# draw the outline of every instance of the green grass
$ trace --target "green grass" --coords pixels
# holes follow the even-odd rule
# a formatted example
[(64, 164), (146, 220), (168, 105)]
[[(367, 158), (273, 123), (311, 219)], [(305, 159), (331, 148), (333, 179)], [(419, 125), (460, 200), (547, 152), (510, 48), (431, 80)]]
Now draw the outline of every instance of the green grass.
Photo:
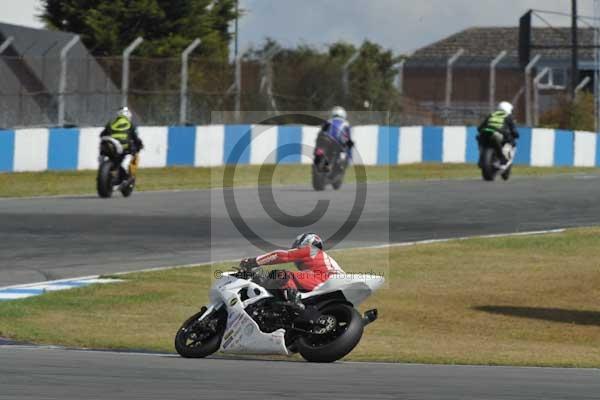
[[(385, 273), (387, 284), (360, 308), (378, 307), (381, 318), (368, 327), (361, 343), (347, 359), (400, 362), (587, 367), (600, 367), (600, 228), (570, 230), (565, 233), (537, 236), (478, 239), (386, 249), (337, 251), (332, 253), (346, 271), (374, 270)], [(49, 293), (39, 297), (0, 303), (0, 335), (30, 342), (94, 348), (173, 351), (172, 343), (174, 334), (181, 323), (207, 301), (207, 292), (212, 282), (212, 270), (228, 267), (219, 265), (212, 267), (194, 267), (125, 275), (126, 282)]]
[[(64, 172), (29, 172), (0, 174), (0, 197), (25, 197), (34, 196), (91, 194), (95, 193), (95, 171), (66, 171)], [(225, 167), (203, 168), (181, 167), (143, 169), (139, 170), (137, 190), (142, 191), (157, 190), (202, 189), (222, 187)], [(474, 178), (481, 176), (476, 166), (465, 164), (439, 164), (412, 164), (388, 167), (382, 166), (366, 166), (367, 181), (372, 182), (425, 179), (441, 179)], [(310, 165), (267, 165), (265, 166), (241, 166), (236, 169), (234, 186), (255, 186), (259, 184), (267, 184), (286, 185), (295, 184), (310, 185)], [(597, 168), (567, 168), (515, 167), (513, 176), (536, 176), (577, 173), (597, 173)], [(355, 181), (353, 168), (348, 171), (347, 182)], [(262, 167), (264, 176), (258, 175)]]

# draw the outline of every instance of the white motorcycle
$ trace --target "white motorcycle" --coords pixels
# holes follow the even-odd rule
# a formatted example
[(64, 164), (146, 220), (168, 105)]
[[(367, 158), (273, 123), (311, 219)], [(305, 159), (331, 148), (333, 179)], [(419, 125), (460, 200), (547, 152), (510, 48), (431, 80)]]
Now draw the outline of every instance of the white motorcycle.
[(300, 294), (304, 310), (264, 288), (268, 281), (259, 270), (226, 272), (213, 285), (209, 294), (210, 304), (184, 322), (175, 337), (175, 347), (180, 356), (192, 358), (205, 357), (219, 350), (224, 353), (287, 355), (298, 353), (305, 359), (312, 362), (332, 362), (340, 359), (352, 351), (362, 338), (363, 327), (377, 319), (377, 309), (367, 310), (362, 317), (356, 307), (384, 284), (384, 277), (364, 274), (357, 275), (345, 274), (334, 275), (313, 291)]

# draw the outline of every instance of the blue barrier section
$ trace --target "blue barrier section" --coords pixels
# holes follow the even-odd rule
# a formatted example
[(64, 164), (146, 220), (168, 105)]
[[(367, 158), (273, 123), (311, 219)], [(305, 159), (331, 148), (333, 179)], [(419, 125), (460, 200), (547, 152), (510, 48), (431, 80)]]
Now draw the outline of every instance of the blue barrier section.
[(517, 149), (514, 161), (515, 164), (530, 165), (531, 157), (532, 130), (532, 129), (528, 127), (519, 127), (518, 129), (520, 137), (517, 141)]
[(195, 153), (196, 127), (190, 126), (174, 126), (168, 128), (167, 166), (182, 165), (194, 165)]
[(9, 172), (13, 171), (14, 165), (15, 134), (13, 131), (0, 130), (0, 172)]
[(79, 144), (79, 129), (74, 129), (54, 128), (49, 130), (48, 153), (48, 159), (47, 163), (48, 170), (66, 170), (77, 169)]
[(478, 134), (477, 127), (469, 126), (467, 129), (466, 141), (465, 160), (466, 163), (478, 163), (479, 155), (479, 151), (478, 144), (476, 138)]
[(597, 137), (596, 140), (596, 146), (595, 161), (595, 165), (596, 167), (600, 167), (600, 137)]
[(250, 149), (252, 138), (252, 130), (250, 125), (226, 125), (225, 127), (223, 160), (225, 164), (248, 164), (250, 161)]
[(378, 129), (377, 158), (377, 165), (397, 164), (398, 162), (399, 140), (400, 128), (393, 126), (379, 126)]
[(573, 166), (574, 162), (574, 133), (571, 131), (559, 130), (555, 130), (554, 153), (554, 166)]
[(422, 130), (422, 160), (425, 162), (441, 162), (443, 159), (442, 151), (443, 153), (443, 128), (436, 126), (424, 126)]
[(277, 132), (277, 154), (276, 161), (277, 163), (292, 164), (300, 163), (302, 154), (302, 126), (279, 126)]

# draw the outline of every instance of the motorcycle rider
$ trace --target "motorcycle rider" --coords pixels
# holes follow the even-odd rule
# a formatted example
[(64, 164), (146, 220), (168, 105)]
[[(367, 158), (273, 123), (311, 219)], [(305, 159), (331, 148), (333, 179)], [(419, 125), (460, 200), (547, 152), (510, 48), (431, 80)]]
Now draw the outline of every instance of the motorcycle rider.
[(251, 270), (260, 266), (294, 262), (299, 271), (275, 270), (269, 274), (269, 289), (281, 289), (283, 298), (296, 308), (303, 309), (304, 305), (300, 301), (299, 289), (303, 291), (312, 291), (335, 274), (344, 272), (335, 260), (323, 250), (323, 243), (320, 237), (314, 233), (303, 233), (298, 235), (289, 250), (277, 250), (259, 256), (255, 258), (246, 258), (240, 261), (240, 269)]
[[(134, 184), (139, 160), (139, 151), (143, 149), (143, 143), (138, 134), (137, 127), (132, 121), (132, 114), (128, 107), (122, 107), (117, 112), (116, 119), (109, 121), (101, 133), (100, 137), (110, 136), (121, 143), (124, 153), (123, 161), (125, 161), (124, 165), (128, 166), (129, 179), (127, 184), (131, 185)], [(122, 178), (124, 178), (125, 170), (122, 165), (121, 170)]]
[[(347, 120), (347, 114), (344, 108), (340, 106), (335, 106), (331, 111), (331, 118), (322, 125), (318, 135), (325, 135), (333, 139), (338, 143), (339, 143), (345, 153), (351, 158), (351, 150), (354, 145), (353, 141), (351, 139), (351, 127)], [(318, 163), (318, 157), (322, 156), (322, 154), (316, 154), (319, 150), (318, 147), (315, 151), (315, 155), (316, 163)]]
[(499, 103), (496, 111), (488, 115), (478, 128), (479, 135), (477, 138), (479, 145), (489, 144), (494, 148), (500, 164), (495, 166), (504, 171), (508, 166), (509, 161), (503, 153), (502, 148), (505, 143), (510, 143), (513, 147), (517, 145), (515, 140), (519, 138), (519, 134), (512, 116), (513, 108), (513, 104), (503, 101)]

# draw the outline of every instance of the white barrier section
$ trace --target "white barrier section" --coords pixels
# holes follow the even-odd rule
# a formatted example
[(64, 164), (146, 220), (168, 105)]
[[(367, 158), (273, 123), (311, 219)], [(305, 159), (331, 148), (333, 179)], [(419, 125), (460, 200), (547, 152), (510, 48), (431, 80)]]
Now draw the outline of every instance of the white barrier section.
[(531, 166), (553, 166), (554, 154), (555, 132), (553, 129), (539, 129), (537, 128), (532, 130), (531, 157)]
[(316, 142), (316, 139), (321, 128), (322, 127), (316, 126), (302, 126), (302, 151), (301, 164), (312, 164), (313, 160), (313, 153)]
[(379, 125), (368, 125), (366, 126), (357, 126), (352, 129), (352, 139), (355, 143), (355, 147), (353, 151), (353, 160), (356, 164), (373, 165), (377, 165), (377, 158)]
[(413, 127), (401, 127), (400, 132), (398, 156), (398, 164), (420, 163), (422, 160), (422, 127), (418, 126)]
[(467, 128), (462, 126), (447, 126), (443, 128), (443, 150), (442, 154), (443, 162), (448, 163), (465, 163), (466, 152)]
[(15, 131), (14, 169), (14, 171), (43, 171), (47, 169), (49, 137), (49, 129), (24, 129)]
[(81, 128), (79, 132), (78, 162), (77, 167), (79, 170), (90, 169), (95, 169), (98, 167), (99, 145), (100, 139), (99, 135), (103, 128)]
[(596, 146), (597, 134), (588, 132), (575, 131), (574, 138), (574, 166), (591, 167), (595, 167), (596, 151)]
[(277, 155), (276, 151), (278, 144), (278, 127), (270, 125), (253, 125), (251, 129), (250, 158), (250, 164), (276, 164), (277, 160)]
[(168, 127), (140, 127), (138, 129), (140, 138), (144, 144), (144, 148), (140, 153), (140, 167), (162, 167), (166, 166), (168, 141)]
[(208, 167), (213, 166), (220, 166), (224, 164), (223, 160), (224, 146), (224, 125), (210, 125), (208, 126), (197, 126), (196, 129), (195, 153), (194, 164), (196, 166)]

